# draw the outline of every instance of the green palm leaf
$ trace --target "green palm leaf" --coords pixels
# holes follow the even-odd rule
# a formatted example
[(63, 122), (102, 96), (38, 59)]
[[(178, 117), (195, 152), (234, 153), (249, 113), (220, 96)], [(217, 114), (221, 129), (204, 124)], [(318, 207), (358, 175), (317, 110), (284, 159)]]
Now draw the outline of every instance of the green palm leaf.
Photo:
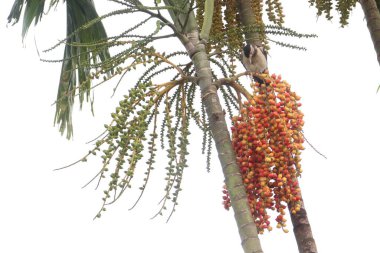
[[(91, 82), (89, 77), (91, 68), (95, 64), (107, 62), (110, 58), (109, 50), (105, 43), (107, 35), (103, 25), (96, 11), (93, 0), (66, 0), (67, 14), (67, 35), (58, 91), (56, 107), (56, 113), (54, 122), (58, 124), (62, 135), (66, 130), (67, 138), (71, 138), (73, 133), (72, 118), (72, 109), (77, 89), (79, 93), (79, 98), (81, 107), (85, 97), (88, 99), (90, 94)], [(14, 4), (8, 17), (8, 23), (17, 23), (20, 19), (24, 4), (26, 4), (24, 12), (22, 33), (22, 37), (25, 37), (30, 26), (34, 19), (35, 25), (40, 21), (44, 12), (45, 0), (15, 0)], [(50, 0), (50, 7), (54, 5), (58, 4), (59, 0)], [(105, 71), (112, 72), (111, 68)]]
[(66, 44), (57, 98), (57, 107), (56, 111), (55, 122), (59, 124), (61, 133), (67, 132), (67, 138), (71, 138), (73, 129), (71, 116), (76, 88), (79, 92), (80, 104), (82, 105), (85, 96), (88, 100), (90, 94), (91, 84), (89, 76), (91, 68), (91, 64), (97, 64), (99, 61), (104, 62), (111, 57), (110, 56), (108, 49), (104, 44), (100, 46), (100, 43), (105, 41), (107, 37), (103, 24), (100, 22), (92, 22), (90, 26), (83, 30), (82, 27), (91, 21), (99, 18), (92, 0), (67, 0), (67, 44)]

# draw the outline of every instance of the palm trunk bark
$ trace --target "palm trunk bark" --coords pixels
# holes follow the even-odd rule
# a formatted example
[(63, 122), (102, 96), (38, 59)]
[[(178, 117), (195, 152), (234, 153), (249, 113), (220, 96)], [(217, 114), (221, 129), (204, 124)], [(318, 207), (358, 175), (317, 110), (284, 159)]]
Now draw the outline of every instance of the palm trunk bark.
[[(317, 253), (317, 249), (316, 244), (314, 239), (309, 221), (307, 215), (303, 200), (301, 198), (301, 208), (299, 212), (293, 215), (290, 211), (290, 205), (289, 210), (293, 226), (293, 230), (296, 240), (298, 248), (300, 253)], [(240, 21), (242, 26), (247, 27), (256, 25), (256, 18), (252, 10), (251, 1), (243, 0), (237, 0), (240, 17)], [(262, 43), (258, 34), (254, 29), (250, 29), (245, 32), (245, 37), (247, 42), (253, 44), (260, 46)]]
[(256, 24), (256, 18), (254, 13), (252, 10), (251, 1), (245, 0), (237, 0), (237, 3), (241, 25), (247, 28), (251, 26), (251, 29), (246, 29), (245, 32), (245, 39), (247, 43), (254, 44), (258, 46), (262, 45), (259, 34), (254, 30), (257, 29)]
[(202, 99), (208, 115), (209, 123), (225, 178), (225, 182), (231, 198), (231, 204), (235, 214), (236, 222), (238, 226), (244, 252), (249, 253), (258, 253), (263, 252), (259, 240), (256, 227), (248, 205), (246, 191), (242, 179), (239, 168), (236, 162), (236, 156), (231, 141), (227, 125), (225, 120), (224, 113), (219, 100), (216, 86), (212, 84), (210, 64), (203, 44), (199, 40), (198, 32), (195, 31), (193, 34), (189, 34), (189, 38), (195, 49), (189, 51), (191, 57), (196, 69), (197, 76), (201, 78), (198, 83), (201, 89)]
[(377, 5), (375, 0), (359, 0), (360, 3), (362, 7), (365, 17), (367, 21), (367, 26), (371, 36), (375, 51), (376, 51), (378, 64), (379, 63), (380, 65), (380, 13)]
[(290, 205), (288, 209), (290, 214), (293, 227), (293, 230), (296, 240), (299, 251), (299, 253), (318, 253), (315, 241), (312, 233), (311, 226), (309, 222), (305, 206), (304, 205), (303, 199), (301, 199), (301, 209), (296, 214), (292, 214), (291, 211), (291, 207)]
[[(241, 239), (241, 243), (245, 253), (263, 253), (258, 236), (256, 227), (248, 204), (246, 192), (236, 160), (236, 156), (233, 148), (224, 114), (217, 92), (217, 88), (212, 82), (212, 74), (208, 57), (203, 39), (201, 42), (195, 17), (192, 11), (189, 15), (185, 15), (181, 12), (169, 11), (175, 26), (180, 28), (180, 24), (186, 24), (182, 38), (180, 38), (188, 53), (196, 69), (196, 74), (199, 79), (198, 83), (201, 90), (202, 102), (205, 106), (207, 113), (210, 127), (224, 175), (226, 185), (230, 195), (231, 201), (231, 205), (234, 211), (236, 221)], [(182, 0), (164, 0), (165, 4), (173, 6), (177, 3), (181, 4)]]

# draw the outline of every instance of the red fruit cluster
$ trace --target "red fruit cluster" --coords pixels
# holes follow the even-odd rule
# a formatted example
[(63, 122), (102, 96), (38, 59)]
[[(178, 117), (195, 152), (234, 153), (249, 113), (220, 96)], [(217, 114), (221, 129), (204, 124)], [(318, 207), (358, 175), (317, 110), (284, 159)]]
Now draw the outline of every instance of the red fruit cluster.
[[(290, 90), (290, 85), (286, 82), (281, 80), (281, 76), (266, 76), (264, 84), (255, 83), (251, 85), (254, 92), (252, 100), (245, 102), (240, 111), (240, 115), (233, 118), (232, 139), (238, 163), (247, 194), (250, 208), (259, 232), (263, 233), (265, 229), (272, 230), (267, 209), (278, 211), (278, 215), (275, 219), (278, 227), (287, 232), (284, 215), (287, 205), (291, 206), (291, 213), (299, 211), (301, 198), (297, 179), (302, 171), (300, 163), (300, 153), (304, 148), (302, 144), (304, 140), (302, 133), (303, 122), (303, 113), (299, 111), (300, 103), (300, 97)], [(224, 205), (227, 210), (230, 206), (230, 198), (228, 192), (224, 189)]]

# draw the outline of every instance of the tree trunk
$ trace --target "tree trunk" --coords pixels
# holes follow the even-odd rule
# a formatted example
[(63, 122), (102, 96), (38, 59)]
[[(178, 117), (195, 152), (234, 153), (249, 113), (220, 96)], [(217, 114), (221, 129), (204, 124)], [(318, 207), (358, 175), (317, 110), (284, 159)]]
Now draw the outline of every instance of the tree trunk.
[[(301, 210), (297, 213), (293, 215), (290, 211), (290, 205), (289, 210), (291, 218), (292, 223), (294, 228), (293, 230), (296, 240), (298, 247), (300, 253), (317, 253), (317, 249), (315, 241), (313, 237), (311, 228), (310, 224), (308, 220), (307, 214), (302, 198), (301, 201)], [(240, 15), (240, 20), (241, 24), (245, 27), (254, 26), (256, 25), (256, 18), (252, 10), (251, 1), (243, 0), (238, 0), (238, 8)], [(246, 42), (253, 43), (259, 46), (263, 44), (262, 43), (259, 38), (259, 35), (254, 30), (250, 30), (245, 33)]]
[[(230, 195), (231, 205), (234, 211), (236, 221), (241, 239), (241, 243), (245, 253), (263, 253), (258, 236), (256, 227), (248, 204), (246, 192), (236, 160), (236, 156), (233, 148), (223, 110), (217, 94), (217, 87), (212, 84), (212, 74), (204, 43), (200, 40), (198, 28), (195, 17), (193, 12), (190, 12), (189, 16), (185, 15), (181, 12), (169, 11), (175, 26), (180, 28), (180, 24), (186, 24), (184, 31), (183, 37), (180, 38), (188, 53), (196, 69), (196, 75), (199, 79), (198, 83), (201, 90), (202, 102), (205, 106), (208, 116), (209, 124), (218, 154), (225, 178), (225, 182)], [(175, 5), (176, 0), (164, 0), (166, 5)]]
[(236, 162), (236, 156), (231, 142), (229, 133), (222, 108), (217, 94), (217, 90), (216, 86), (212, 84), (210, 64), (208, 60), (204, 45), (200, 43), (197, 32), (194, 32), (190, 38), (194, 47), (194, 52), (189, 51), (191, 57), (196, 69), (197, 76), (202, 78), (198, 81), (201, 89), (202, 99), (207, 111), (210, 126), (217, 150), (220, 162), (222, 166), (226, 185), (230, 195), (231, 200), (231, 204), (235, 214), (235, 218), (238, 226), (244, 252), (249, 253), (258, 253), (263, 252), (259, 240), (256, 227), (248, 205), (246, 191), (242, 179), (239, 168)]
[(245, 27), (252, 27), (252, 29), (249, 29), (245, 31), (245, 39), (247, 43), (254, 44), (258, 46), (262, 45), (259, 34), (254, 30), (257, 29), (255, 13), (252, 11), (251, 1), (245, 0), (237, 0), (238, 9), (240, 16), (239, 15), (241, 24)]
[(380, 64), (380, 13), (375, 0), (359, 0), (360, 3), (362, 7), (365, 17), (367, 21), (367, 26), (369, 30), (372, 40), (377, 56), (378, 63)]
[(301, 199), (301, 209), (296, 214), (292, 214), (291, 211), (291, 206), (287, 207), (290, 213), (291, 219), (293, 226), (293, 231), (295, 236), (299, 251), (299, 253), (318, 253), (315, 241), (312, 233), (311, 226), (308, 219), (306, 210), (304, 204), (302, 197)]

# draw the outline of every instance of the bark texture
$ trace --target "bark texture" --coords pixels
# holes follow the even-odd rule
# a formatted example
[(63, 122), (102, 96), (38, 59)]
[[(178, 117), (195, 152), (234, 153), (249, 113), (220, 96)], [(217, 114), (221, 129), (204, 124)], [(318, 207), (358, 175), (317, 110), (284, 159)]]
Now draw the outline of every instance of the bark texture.
[(311, 226), (309, 222), (305, 206), (303, 200), (301, 200), (301, 207), (300, 211), (293, 215), (290, 211), (290, 205), (289, 207), (289, 211), (291, 216), (291, 220), (293, 225), (293, 231), (295, 236), (299, 251), (299, 253), (317, 253), (317, 247), (312, 233)]
[(380, 65), (380, 13), (375, 0), (359, 0), (359, 1), (361, 5), (367, 22), (367, 26), (369, 30), (372, 40), (377, 56), (377, 60)]

